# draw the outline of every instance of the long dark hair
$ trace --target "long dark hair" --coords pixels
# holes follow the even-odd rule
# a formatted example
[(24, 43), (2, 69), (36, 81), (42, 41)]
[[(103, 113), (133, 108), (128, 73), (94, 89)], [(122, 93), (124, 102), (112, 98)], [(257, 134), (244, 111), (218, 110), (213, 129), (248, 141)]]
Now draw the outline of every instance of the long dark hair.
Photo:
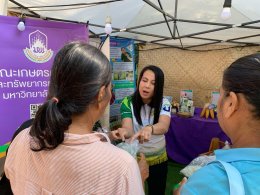
[(153, 108), (154, 108), (154, 120), (153, 124), (157, 123), (159, 119), (160, 111), (162, 103), (163, 96), (164, 80), (164, 74), (162, 70), (158, 67), (153, 65), (150, 65), (143, 68), (139, 76), (137, 87), (137, 88), (134, 94), (132, 95), (133, 103), (134, 114), (137, 121), (140, 125), (142, 125), (141, 114), (141, 108), (144, 104), (140, 95), (139, 90), (139, 86), (142, 78), (145, 71), (150, 70), (155, 74), (155, 79), (154, 94), (152, 98), (152, 100), (149, 105)]
[(108, 86), (111, 81), (111, 67), (107, 58), (98, 49), (83, 42), (73, 42), (65, 45), (56, 55), (54, 61), (51, 71), (51, 75), (47, 101), (41, 106), (36, 114), (36, 116), (30, 131), (30, 134), (36, 142), (37, 146), (31, 146), (32, 150), (37, 151), (54, 149), (64, 141), (64, 133), (68, 128), (72, 121), (71, 119), (72, 115), (78, 115), (84, 113), (90, 104), (94, 102), (99, 91), (102, 86)]
[(251, 104), (254, 108), (252, 111), (253, 115), (256, 119), (260, 119), (260, 54), (258, 53), (259, 54), (254, 54), (247, 56), (241, 58), (232, 63), (224, 72), (222, 86), (226, 93), (227, 94), (232, 91), (236, 93), (240, 93), (244, 95), (249, 104)]

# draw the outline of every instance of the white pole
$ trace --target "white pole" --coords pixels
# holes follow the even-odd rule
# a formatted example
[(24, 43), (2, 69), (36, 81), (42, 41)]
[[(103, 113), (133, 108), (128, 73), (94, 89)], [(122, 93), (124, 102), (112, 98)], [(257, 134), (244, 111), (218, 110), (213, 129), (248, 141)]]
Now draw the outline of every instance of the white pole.
[(9, 0), (0, 0), (0, 15), (5, 15), (6, 16), (7, 15), (8, 1)]
[[(103, 127), (107, 130), (109, 131), (110, 129), (110, 121), (109, 123), (110, 117), (110, 106), (109, 104), (106, 108), (102, 118), (100, 120), (102, 127)], [(109, 35), (103, 44), (102, 48), (101, 49), (101, 50), (109, 60), (110, 58), (110, 38)]]

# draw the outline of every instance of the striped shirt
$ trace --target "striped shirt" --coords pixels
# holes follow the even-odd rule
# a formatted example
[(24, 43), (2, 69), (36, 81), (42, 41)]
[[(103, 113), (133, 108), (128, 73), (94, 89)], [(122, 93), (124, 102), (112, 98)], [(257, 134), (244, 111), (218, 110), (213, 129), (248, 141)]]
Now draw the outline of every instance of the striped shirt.
[(119, 194), (126, 195), (135, 195), (144, 194), (140, 173), (137, 162), (131, 155), (107, 142), (103, 142), (100, 140), (102, 136), (98, 133), (94, 133), (82, 135), (70, 134), (65, 133), (65, 137), (64, 142), (55, 149), (50, 151), (45, 151), (35, 152), (30, 149), (30, 145), (33, 141), (28, 128), (19, 134), (12, 143), (9, 149), (5, 165), (5, 171), (7, 176), (10, 180), (12, 189), (15, 194), (23, 195), (34, 194), (77, 195), (115, 195)]

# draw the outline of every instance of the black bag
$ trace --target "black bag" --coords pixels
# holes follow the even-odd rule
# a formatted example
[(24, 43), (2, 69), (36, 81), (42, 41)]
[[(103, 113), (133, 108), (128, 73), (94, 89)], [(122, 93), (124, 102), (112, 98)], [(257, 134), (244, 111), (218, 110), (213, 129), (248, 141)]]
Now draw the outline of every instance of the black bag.
[(13, 195), (10, 184), (10, 182), (7, 178), (4, 172), (0, 181), (0, 195)]

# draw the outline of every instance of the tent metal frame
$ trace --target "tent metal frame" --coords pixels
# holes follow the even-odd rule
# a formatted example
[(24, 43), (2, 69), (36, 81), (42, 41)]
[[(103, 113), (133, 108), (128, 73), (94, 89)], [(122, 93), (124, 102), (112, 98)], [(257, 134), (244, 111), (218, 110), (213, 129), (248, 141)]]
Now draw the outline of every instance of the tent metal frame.
[[(259, 46), (259, 43), (254, 43), (243, 41), (243, 39), (255, 37), (260, 36), (260, 33), (258, 34), (247, 36), (242, 37), (238, 37), (226, 40), (212, 39), (206, 38), (199, 36), (214, 32), (221, 31), (228, 29), (235, 28), (260, 29), (260, 27), (251, 25), (260, 22), (260, 20), (250, 21), (252, 22), (247, 22), (237, 25), (233, 24), (219, 23), (209, 22), (203, 21), (189, 20), (177, 18), (178, 10), (178, 0), (175, 0), (175, 8), (173, 16), (164, 10), (160, 0), (158, 0), (159, 7), (149, 0), (143, 0), (146, 4), (150, 6), (159, 12), (163, 15), (164, 20), (130, 27), (125, 29), (122, 29), (114, 27), (112, 33), (123, 32), (134, 34), (144, 35), (155, 38), (155, 40), (149, 42), (156, 44), (167, 47), (171, 47), (181, 49), (186, 49), (208, 45), (216, 44), (225, 42), (239, 45), (244, 46), (246, 45), (251, 46)], [(217, 28), (211, 30), (207, 30), (184, 35), (180, 35), (178, 29), (178, 23), (188, 23), (217, 26)], [(137, 30), (143, 28), (153, 26), (159, 24), (166, 24), (169, 31), (169, 36), (165, 36), (156, 34), (141, 32)], [(41, 16), (37, 13), (31, 10), (30, 8), (36, 8), (34, 7), (27, 7), (19, 3), (15, 0), (8, 0), (21, 8), (27, 11), (33, 15), (25, 14), (31, 17), (35, 17), (40, 18), (47, 20), (61, 21), (66, 22), (79, 23), (83, 23), (81, 22), (73, 21)], [(199, 39), (210, 42), (195, 45), (191, 45), (183, 46), (182, 40), (186, 38), (195, 39)], [(162, 43), (166, 40), (180, 40), (180, 46)], [(84, 24), (91, 26), (100, 28), (104, 28), (104, 25), (94, 24), (88, 22)], [(89, 37), (96, 37), (94, 38), (107, 35), (104, 33), (97, 34), (92, 31), (89, 31), (93, 34)], [(143, 40), (133, 39), (142, 43), (146, 43), (148, 42)], [(65, 6), (75, 6), (75, 4), (62, 5)], [(108, 3), (112, 3), (116, 1), (122, 1), (120, 0), (115, 0)], [(170, 28), (172, 23), (172, 29)]]

